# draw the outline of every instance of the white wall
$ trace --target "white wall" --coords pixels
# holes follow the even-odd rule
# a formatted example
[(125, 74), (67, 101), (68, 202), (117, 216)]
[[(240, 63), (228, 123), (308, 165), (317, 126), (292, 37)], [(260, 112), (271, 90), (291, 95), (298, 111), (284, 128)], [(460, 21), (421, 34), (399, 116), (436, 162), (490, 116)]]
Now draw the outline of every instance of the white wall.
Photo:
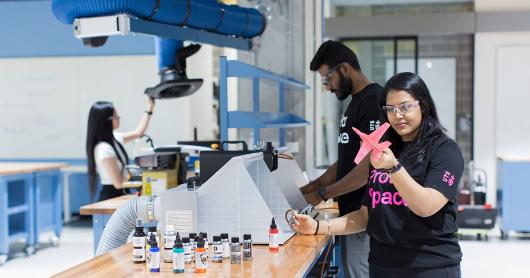
[[(490, 186), (488, 191), (488, 202), (495, 203), (496, 194), (497, 178), (496, 158), (497, 154), (497, 128), (498, 117), (496, 103), (497, 98), (503, 96), (498, 96), (498, 49), (507, 46), (526, 46), (530, 45), (530, 32), (512, 32), (508, 33), (477, 33), (475, 36), (475, 80), (474, 84), (475, 88), (474, 93), (474, 156), (477, 167), (485, 169), (488, 173), (490, 184), (495, 186)], [(519, 123), (521, 127), (526, 125), (527, 111), (520, 111)], [(520, 68), (520, 64), (514, 64), (514, 68)]]
[(480, 12), (495, 11), (511, 11), (530, 10), (530, 1), (526, 0), (475, 0), (475, 10)]
[[(90, 106), (97, 100), (107, 100), (113, 102), (121, 117), (121, 132), (134, 129), (143, 115), (146, 97), (143, 92), (145, 88), (156, 85), (159, 81), (156, 57), (152, 55), (124, 56), (58, 57), (0, 59), (0, 147), (0, 159), (45, 158), (84, 158), (87, 118)], [(157, 145), (176, 144), (177, 140), (193, 140), (193, 127), (198, 126), (198, 139), (212, 139), (214, 123), (212, 103), (212, 60), (212, 46), (205, 46), (188, 61), (188, 77), (193, 78), (204, 78), (203, 87), (191, 97), (158, 101), (147, 134), (151, 135)], [(132, 144), (126, 147), (131, 155)]]
[[(474, 159), (477, 167), (485, 169), (487, 171), (489, 183), (488, 194), (488, 202), (496, 204), (497, 173), (496, 160), (498, 143), (497, 138), (499, 116), (497, 113), (496, 99), (500, 97), (498, 90), (498, 49), (503, 47), (526, 46), (530, 45), (530, 32), (492, 32), (488, 33), (475, 33), (475, 48), (474, 67), (475, 71), (474, 80)], [(475, 9), (477, 12), (494, 11), (513, 11), (530, 10), (530, 1), (524, 0), (475, 0)], [(523, 126), (526, 124), (526, 114), (521, 110), (520, 125)], [(517, 63), (513, 68), (520, 68)], [(505, 67), (510, 68), (505, 63)]]

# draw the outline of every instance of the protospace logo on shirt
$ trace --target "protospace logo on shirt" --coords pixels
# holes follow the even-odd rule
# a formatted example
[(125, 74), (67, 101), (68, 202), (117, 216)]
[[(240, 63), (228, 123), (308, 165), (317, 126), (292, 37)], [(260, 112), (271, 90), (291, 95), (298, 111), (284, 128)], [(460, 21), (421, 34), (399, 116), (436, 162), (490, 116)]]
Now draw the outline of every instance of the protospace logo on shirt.
[(395, 188), (389, 176), (386, 172), (382, 172), (375, 169), (370, 172), (370, 177), (369, 182), (372, 184), (377, 184), (381, 185), (382, 189), (381, 191), (377, 190), (372, 187), (369, 188), (368, 192), (371, 199), (371, 205), (372, 209), (379, 205), (386, 205), (403, 206), (407, 207), (408, 206), (404, 199), (400, 195), (398, 191)]
[[(338, 143), (341, 144), (345, 144), (349, 143), (349, 135), (347, 132), (343, 131), (344, 132), (340, 132), (338, 138)], [(340, 128), (342, 131), (344, 127), (346, 127), (347, 120), (348, 116), (344, 115), (343, 116), (340, 122)]]

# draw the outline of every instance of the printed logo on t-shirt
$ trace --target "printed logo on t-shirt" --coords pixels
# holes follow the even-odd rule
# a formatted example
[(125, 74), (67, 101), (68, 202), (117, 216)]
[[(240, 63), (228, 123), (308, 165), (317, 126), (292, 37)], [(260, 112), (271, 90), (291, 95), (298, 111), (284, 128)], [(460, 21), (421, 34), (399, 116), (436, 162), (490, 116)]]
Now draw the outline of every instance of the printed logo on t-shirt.
[(453, 185), (455, 180), (455, 176), (450, 173), (452, 172), (446, 171), (445, 172), (442, 178), (442, 181), (446, 183), (450, 186), (452, 186)]
[[(348, 144), (349, 142), (349, 134), (346, 132), (340, 132), (338, 138), (338, 143), (341, 144)], [(347, 118), (349, 118), (345, 115), (344, 114), (340, 122), (340, 127), (341, 129), (345, 127), (347, 122)]]
[(381, 123), (379, 120), (373, 121), (375, 120), (373, 120), (369, 122), (370, 126), (369, 129), (370, 127), (370, 131), (373, 131), (377, 129), (377, 127), (378, 129)]
[[(382, 185), (383, 191), (376, 190), (372, 187), (369, 188), (368, 192), (371, 199), (371, 207), (374, 208), (378, 205), (386, 205), (403, 206), (407, 207), (408, 206), (405, 201), (395, 189), (388, 173), (379, 171), (375, 169), (370, 172), (370, 176), (369, 183)], [(386, 191), (385, 188), (394, 190), (390, 191)]]

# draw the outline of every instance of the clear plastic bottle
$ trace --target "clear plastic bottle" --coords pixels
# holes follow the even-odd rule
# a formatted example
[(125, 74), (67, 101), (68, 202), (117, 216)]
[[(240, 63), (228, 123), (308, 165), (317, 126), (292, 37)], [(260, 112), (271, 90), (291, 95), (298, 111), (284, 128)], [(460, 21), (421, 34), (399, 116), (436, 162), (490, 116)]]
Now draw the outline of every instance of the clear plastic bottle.
[(175, 242), (173, 250), (173, 272), (176, 273), (183, 273), (185, 270), (185, 258), (183, 244), (179, 237), (178, 236)]
[(234, 264), (240, 264), (241, 262), (241, 246), (239, 241), (239, 237), (232, 237), (231, 240), (230, 249), (230, 253), (231, 263)]
[(269, 251), (275, 253), (279, 251), (279, 232), (276, 225), (274, 217), (273, 216), (272, 221), (270, 226), (269, 235)]
[(185, 237), (182, 239), (184, 252), (185, 262), (187, 264), (191, 264), (192, 262), (191, 252), (191, 248), (190, 239), (186, 237)]
[(212, 261), (215, 263), (221, 263), (223, 259), (223, 249), (220, 236), (213, 236), (212, 249), (213, 249), (212, 254)]
[(197, 247), (197, 233), (189, 233), (190, 243), (191, 247), (191, 251), (192, 261), (195, 261), (195, 251)]
[(199, 237), (198, 239), (196, 251), (195, 256), (196, 256), (195, 261), (195, 272), (198, 273), (205, 273), (207, 269), (208, 265), (208, 259), (205, 246), (205, 243), (203, 239)]
[(157, 243), (157, 246), (160, 246), (158, 237), (157, 228), (156, 226), (152, 226), (148, 227), (147, 239), (146, 248), (147, 254), (146, 259), (147, 263), (149, 263), (151, 258), (150, 251), (150, 243), (151, 235), (154, 235), (155, 239)]
[(251, 235), (249, 234), (244, 234), (243, 239), (243, 259), (244, 261), (248, 261), (252, 260), (252, 242)]
[(169, 263), (171, 263), (173, 259), (173, 250), (174, 244), (176, 240), (176, 234), (174, 230), (174, 226), (172, 225), (166, 225), (166, 228), (164, 236), (164, 253), (163, 258), (164, 256), (164, 262)]
[(150, 246), (149, 253), (150, 251), (151, 260), (150, 258), (149, 266), (150, 272), (160, 272), (160, 250), (156, 241), (155, 235), (151, 234), (149, 242)]
[(221, 233), (222, 252), (222, 255), (223, 259), (229, 259), (230, 257), (230, 243), (228, 237), (228, 233)]
[(206, 255), (208, 258), (209, 254), (209, 242), (207, 234), (208, 233), (202, 232), (200, 234), (199, 232), (199, 237), (200, 237), (204, 240), (204, 244), (206, 251)]

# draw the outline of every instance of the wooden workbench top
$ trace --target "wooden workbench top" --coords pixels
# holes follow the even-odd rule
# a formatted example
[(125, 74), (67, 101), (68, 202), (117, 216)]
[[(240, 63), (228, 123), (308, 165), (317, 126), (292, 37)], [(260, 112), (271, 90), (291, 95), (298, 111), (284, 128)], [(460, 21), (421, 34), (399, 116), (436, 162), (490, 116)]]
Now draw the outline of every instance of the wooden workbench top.
[[(311, 267), (313, 263), (322, 253), (327, 251), (326, 243), (330, 240), (330, 236), (320, 235), (316, 236), (310, 235), (295, 235), (281, 247), (279, 253), (270, 253), (266, 245), (253, 245), (253, 261), (243, 261), (239, 264), (230, 264), (230, 260), (223, 260), (223, 263), (214, 263), (209, 259), (207, 274), (194, 274), (191, 265), (186, 265), (186, 273), (177, 275), (172, 272), (172, 264), (161, 262), (161, 273), (150, 273), (147, 264), (134, 264), (132, 260), (132, 243), (127, 244), (108, 253), (92, 259), (58, 274), (54, 277), (138, 277), (148, 276), (165, 277), (192, 277), (196, 276), (205, 277), (302, 277)], [(210, 246), (210, 259), (212, 248)]]
[(106, 200), (92, 204), (86, 205), (80, 208), (80, 214), (83, 215), (106, 214), (112, 214), (122, 205), (128, 201), (138, 196), (131, 194), (129, 195), (125, 195)]
[(69, 164), (61, 163), (30, 163), (8, 162), (0, 162), (0, 175), (10, 175), (23, 174), (30, 173), (38, 171), (45, 171), (56, 170), (67, 167)]

